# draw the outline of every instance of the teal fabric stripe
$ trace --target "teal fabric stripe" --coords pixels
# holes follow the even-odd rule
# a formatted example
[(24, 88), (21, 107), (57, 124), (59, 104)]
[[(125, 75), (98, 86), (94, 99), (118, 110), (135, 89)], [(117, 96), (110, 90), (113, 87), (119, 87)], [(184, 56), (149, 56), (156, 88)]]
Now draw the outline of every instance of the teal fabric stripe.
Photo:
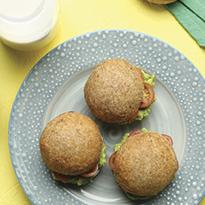
[(200, 17), (201, 17), (201, 19), (205, 21), (205, 0), (180, 0), (180, 2), (181, 2), (185, 5), (197, 15)]
[(178, 2), (171, 4), (167, 5), (168, 10), (174, 15), (179, 22), (190, 34), (196, 41), (200, 46), (205, 47), (205, 23), (202, 19), (198, 17), (188, 8), (181, 3), (179, 2)]

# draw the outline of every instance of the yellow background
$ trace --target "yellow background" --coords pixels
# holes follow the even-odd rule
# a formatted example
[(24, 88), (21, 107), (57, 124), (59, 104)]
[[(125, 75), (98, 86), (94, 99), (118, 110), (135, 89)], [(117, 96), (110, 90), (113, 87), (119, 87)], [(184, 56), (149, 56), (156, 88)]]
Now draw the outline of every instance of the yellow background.
[[(32, 52), (22, 52), (11, 49), (0, 43), (0, 205), (26, 205), (30, 204), (17, 181), (11, 163), (8, 147), (8, 122), (12, 104), (19, 87), (27, 74), (35, 63), (46, 53), (60, 43), (74, 36), (99, 29), (127, 29), (144, 32), (157, 37), (167, 42), (187, 56), (199, 70), (204, 77), (205, 75), (205, 49), (200, 48), (195, 42), (170, 14), (163, 7), (153, 6), (141, 0), (60, 0), (59, 26), (57, 30), (57, 36), (48, 46), (38, 51)], [(205, 205), (205, 200), (203, 204)]]

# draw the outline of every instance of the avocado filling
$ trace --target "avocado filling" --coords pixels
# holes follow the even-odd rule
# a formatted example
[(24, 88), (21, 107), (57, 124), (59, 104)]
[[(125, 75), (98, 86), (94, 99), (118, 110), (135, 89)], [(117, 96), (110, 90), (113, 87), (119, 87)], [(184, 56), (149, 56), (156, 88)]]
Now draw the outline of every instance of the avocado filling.
[(143, 200), (148, 199), (148, 197), (138, 196), (125, 192), (126, 196), (131, 200)]
[(103, 148), (102, 148), (99, 162), (99, 167), (103, 167), (106, 163), (106, 146), (107, 145), (103, 144)]
[(122, 144), (126, 141), (129, 136), (129, 133), (125, 133), (123, 136), (121, 141), (117, 144), (115, 144), (114, 149), (115, 152), (119, 150)]
[(149, 106), (148, 108), (139, 110), (138, 113), (137, 118), (136, 116), (136, 120), (141, 120), (148, 116), (149, 116), (150, 112), (151, 114), (151, 109)]
[(78, 176), (74, 177), (71, 177), (70, 181), (69, 179), (69, 184), (71, 184), (75, 185), (80, 186), (88, 184), (91, 180), (93, 178), (86, 178)]
[(156, 78), (156, 76), (151, 74), (146, 73), (145, 71), (141, 70), (144, 80), (144, 82), (151, 85), (151, 86), (155, 86)]
[[(156, 78), (156, 76), (154, 75), (149, 74), (142, 70), (141, 71), (144, 79), (144, 83), (150, 84), (151, 86), (155, 86)], [(150, 105), (149, 107), (144, 109), (140, 109), (138, 112), (138, 114), (136, 118), (136, 120), (141, 120), (148, 116), (149, 116), (150, 112), (151, 114), (151, 110)]]
[[(117, 150), (118, 152), (122, 144), (126, 141), (129, 136), (129, 133), (125, 133), (122, 138), (122, 139), (119, 143), (114, 146), (114, 151), (116, 152)], [(142, 128), (141, 131), (143, 132), (147, 132), (149, 131), (145, 128)]]
[[(79, 176), (74, 176), (72, 177), (71, 175), (69, 182), (69, 184), (71, 184), (79, 186), (85, 185), (91, 182), (92, 180), (95, 176), (93, 177), (88, 177), (90, 178)], [(106, 161), (106, 146), (107, 145), (103, 144), (103, 147), (101, 151), (100, 158), (99, 163), (98, 161), (99, 168), (103, 167), (105, 165)]]

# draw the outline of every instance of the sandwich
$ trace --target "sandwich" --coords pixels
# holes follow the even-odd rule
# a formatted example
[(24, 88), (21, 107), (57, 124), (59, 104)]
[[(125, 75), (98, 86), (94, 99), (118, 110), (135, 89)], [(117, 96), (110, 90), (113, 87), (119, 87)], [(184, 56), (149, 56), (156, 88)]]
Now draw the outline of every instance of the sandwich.
[(101, 134), (95, 122), (88, 117), (79, 113), (75, 112), (66, 112), (56, 117), (47, 124), (41, 135), (40, 140), (40, 150), (42, 158), (45, 164), (51, 172), (53, 179), (60, 182), (65, 183), (71, 184), (79, 186), (87, 184), (93, 180), (98, 174), (103, 166), (106, 162), (106, 148), (103, 142)]
[(115, 145), (114, 153), (110, 156), (109, 160), (109, 164), (115, 177), (116, 181), (128, 198), (133, 200), (146, 199), (155, 196), (168, 186), (174, 178), (176, 173), (178, 169), (178, 163), (173, 147), (173, 142), (171, 137), (167, 135), (154, 132), (150, 132), (145, 129), (140, 130), (134, 130), (131, 132), (125, 134), (120, 143)]
[(84, 95), (88, 106), (93, 114), (99, 119), (105, 122), (110, 123), (125, 124), (130, 123), (136, 120), (141, 120), (149, 115), (151, 111), (151, 106), (155, 99), (154, 87), (155, 83), (155, 76), (148, 73), (143, 70), (142, 69), (131, 64), (127, 61), (122, 59), (109, 59), (111, 60), (106, 60), (99, 64), (95, 66), (95, 67), (87, 81), (84, 88)]

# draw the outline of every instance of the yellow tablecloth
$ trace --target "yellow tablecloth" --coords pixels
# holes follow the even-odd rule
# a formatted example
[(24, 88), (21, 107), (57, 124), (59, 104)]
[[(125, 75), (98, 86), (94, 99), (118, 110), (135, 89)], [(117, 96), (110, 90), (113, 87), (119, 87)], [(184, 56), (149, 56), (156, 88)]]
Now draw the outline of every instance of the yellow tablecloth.
[[(8, 122), (12, 104), (19, 88), (25, 77), (35, 63), (46, 53), (60, 43), (74, 36), (99, 29), (128, 29), (143, 32), (157, 37), (167, 42), (179, 50), (192, 61), (199, 70), (205, 77), (205, 49), (200, 48), (188, 34), (171, 15), (171, 14), (162, 7), (156, 6), (152, 6), (142, 0), (59, 0), (60, 4), (60, 9), (59, 25), (56, 38), (46, 47), (38, 51), (32, 52), (21, 52), (9, 48), (0, 43), (0, 205), (26, 205), (30, 204), (26, 196), (23, 192), (17, 180), (12, 167), (8, 147)], [(205, 205), (205, 201), (201, 204)]]

